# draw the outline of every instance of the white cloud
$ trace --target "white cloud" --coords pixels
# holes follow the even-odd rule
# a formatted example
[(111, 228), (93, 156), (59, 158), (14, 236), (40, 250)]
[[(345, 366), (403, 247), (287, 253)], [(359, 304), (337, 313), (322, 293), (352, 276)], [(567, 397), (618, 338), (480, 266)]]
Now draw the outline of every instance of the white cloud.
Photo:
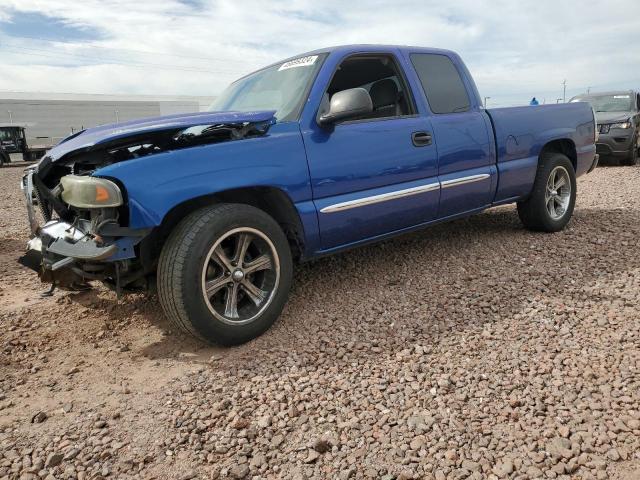
[(320, 47), (345, 43), (383, 43), (420, 45), (455, 49), (462, 55), (475, 77), (482, 94), (492, 97), (492, 103), (521, 103), (534, 95), (552, 101), (562, 96), (562, 79), (568, 80), (568, 94), (577, 93), (588, 86), (607, 88), (640, 86), (639, 55), (631, 48), (640, 43), (640, 25), (634, 14), (637, 0), (615, 0), (605, 3), (578, 1), (480, 1), (435, 2), (427, 1), (361, 2), (295, 0), (290, 2), (236, 1), (201, 1), (202, 7), (193, 8), (176, 0), (131, 1), (115, 0), (9, 0), (0, 7), (0, 21), (26, 13), (37, 13), (61, 20), (70, 27), (96, 33), (100, 40), (54, 43), (0, 35), (0, 48), (6, 64), (12, 64), (0, 78), (0, 89), (108, 93), (195, 94), (208, 95), (217, 93), (233, 78), (278, 59)]

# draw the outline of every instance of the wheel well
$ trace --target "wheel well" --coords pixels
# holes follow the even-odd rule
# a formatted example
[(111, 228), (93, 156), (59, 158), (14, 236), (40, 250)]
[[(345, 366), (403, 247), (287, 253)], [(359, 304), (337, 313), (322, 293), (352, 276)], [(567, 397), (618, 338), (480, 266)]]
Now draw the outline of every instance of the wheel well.
[(181, 220), (194, 211), (200, 208), (217, 203), (238, 203), (250, 205), (263, 211), (271, 216), (282, 228), (289, 242), (294, 260), (299, 259), (303, 251), (304, 239), (304, 232), (302, 224), (296, 209), (288, 195), (278, 188), (270, 187), (250, 187), (248, 188), (234, 189), (191, 199), (176, 206), (166, 214), (160, 226), (154, 229), (140, 244), (140, 257), (145, 270), (150, 271), (154, 268), (163, 246), (169, 235)]
[(567, 156), (570, 160), (574, 168), (574, 171), (577, 170), (577, 153), (575, 145), (572, 140), (566, 139), (560, 139), (549, 142), (545, 144), (540, 153), (539, 159), (546, 153), (552, 152), (561, 153)]

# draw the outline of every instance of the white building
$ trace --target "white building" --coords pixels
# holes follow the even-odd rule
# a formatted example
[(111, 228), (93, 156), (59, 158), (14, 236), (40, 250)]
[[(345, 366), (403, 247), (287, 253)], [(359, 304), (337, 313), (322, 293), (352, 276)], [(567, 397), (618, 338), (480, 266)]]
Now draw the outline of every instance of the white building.
[(0, 123), (12, 123), (26, 125), (27, 145), (52, 145), (75, 131), (99, 125), (146, 117), (206, 110), (215, 97), (189, 96), (116, 95), (15, 92), (0, 92)]

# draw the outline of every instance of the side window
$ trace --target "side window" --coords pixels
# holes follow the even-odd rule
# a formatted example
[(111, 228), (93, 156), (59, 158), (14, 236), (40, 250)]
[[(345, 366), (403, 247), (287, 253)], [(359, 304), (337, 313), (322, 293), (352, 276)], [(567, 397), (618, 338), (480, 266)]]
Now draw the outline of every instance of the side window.
[(463, 112), (468, 111), (470, 107), (470, 102), (467, 91), (461, 78), (453, 63), (447, 56), (438, 54), (411, 54), (410, 58), (420, 80), (432, 112), (437, 114)]
[(338, 67), (322, 101), (321, 112), (327, 110), (329, 105), (331, 96), (340, 91), (352, 88), (360, 87), (366, 89), (371, 96), (373, 107), (373, 112), (362, 116), (358, 120), (374, 118), (399, 117), (413, 114), (414, 110), (411, 97), (408, 93), (405, 82), (399, 71), (395, 61), (389, 56), (378, 56), (365, 55), (350, 57), (344, 60)]

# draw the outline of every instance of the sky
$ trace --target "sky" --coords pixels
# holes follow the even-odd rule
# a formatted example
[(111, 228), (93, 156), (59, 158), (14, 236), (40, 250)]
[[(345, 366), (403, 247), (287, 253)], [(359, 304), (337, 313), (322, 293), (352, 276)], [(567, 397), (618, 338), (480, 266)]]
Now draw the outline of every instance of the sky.
[(286, 1), (234, 0), (0, 0), (0, 51), (3, 67), (0, 76), (0, 91), (214, 96), (236, 78), (285, 57), (326, 46), (355, 43), (380, 43), (436, 47), (456, 50), (465, 61), (489, 107), (526, 104), (535, 95), (541, 103), (554, 103), (564, 95), (562, 81), (566, 80), (566, 98), (588, 90), (640, 88), (640, 19), (636, 0), (591, 1), (587, 0), (505, 0), (396, 1), (292, 0)]

